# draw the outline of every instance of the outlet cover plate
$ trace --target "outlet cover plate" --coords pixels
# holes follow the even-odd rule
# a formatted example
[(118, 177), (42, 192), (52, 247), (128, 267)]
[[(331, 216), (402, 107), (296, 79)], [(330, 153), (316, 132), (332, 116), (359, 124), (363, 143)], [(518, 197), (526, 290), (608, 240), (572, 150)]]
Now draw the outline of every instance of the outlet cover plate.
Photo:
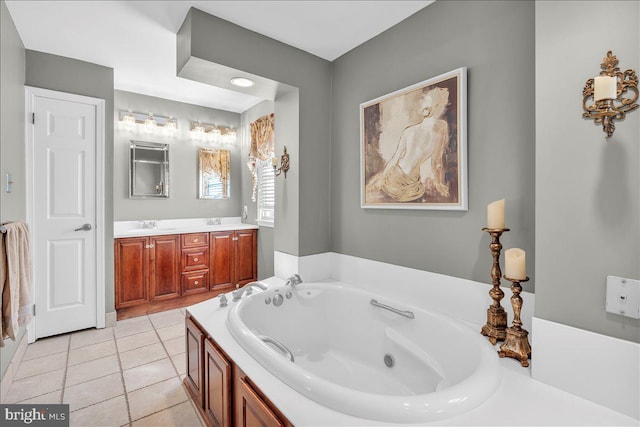
[(640, 319), (640, 280), (631, 279), (614, 276), (607, 276), (606, 303), (606, 311), (611, 313), (636, 319)]

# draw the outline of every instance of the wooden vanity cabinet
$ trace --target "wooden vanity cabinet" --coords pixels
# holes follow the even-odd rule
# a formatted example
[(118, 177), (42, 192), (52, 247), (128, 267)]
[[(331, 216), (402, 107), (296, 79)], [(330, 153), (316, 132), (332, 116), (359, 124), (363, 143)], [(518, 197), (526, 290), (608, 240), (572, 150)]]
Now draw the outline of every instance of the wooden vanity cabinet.
[(117, 238), (114, 242), (115, 268), (115, 297), (117, 316), (119, 320), (140, 315), (194, 304), (240, 286), (257, 279), (257, 229), (231, 231), (209, 232), (124, 238)]
[[(184, 382), (200, 413), (208, 426), (225, 427), (252, 427), (256, 426), (271, 427), (294, 427), (255, 385), (251, 380), (224, 352), (211, 337), (207, 335), (187, 313), (186, 322), (186, 335), (187, 373)], [(197, 369), (195, 363), (200, 363)]]
[(243, 230), (211, 233), (210, 246), (211, 289), (226, 290), (241, 286), (257, 279), (257, 231), (252, 230)]
[(180, 256), (179, 235), (162, 235), (149, 237), (149, 261), (150, 265), (149, 274), (150, 301), (155, 301), (172, 298), (174, 298), (180, 295)]

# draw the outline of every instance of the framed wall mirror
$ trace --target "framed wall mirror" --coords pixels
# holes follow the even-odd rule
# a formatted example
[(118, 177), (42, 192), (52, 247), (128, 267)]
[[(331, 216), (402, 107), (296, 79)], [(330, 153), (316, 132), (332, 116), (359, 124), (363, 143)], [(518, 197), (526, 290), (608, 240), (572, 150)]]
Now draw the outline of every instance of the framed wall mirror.
[(199, 186), (198, 199), (226, 199), (230, 197), (230, 151), (217, 149), (200, 148), (198, 154), (199, 178)]
[(168, 183), (169, 171), (169, 145), (159, 143), (135, 141), (132, 140), (130, 144), (130, 161), (129, 198), (169, 198), (169, 187)]

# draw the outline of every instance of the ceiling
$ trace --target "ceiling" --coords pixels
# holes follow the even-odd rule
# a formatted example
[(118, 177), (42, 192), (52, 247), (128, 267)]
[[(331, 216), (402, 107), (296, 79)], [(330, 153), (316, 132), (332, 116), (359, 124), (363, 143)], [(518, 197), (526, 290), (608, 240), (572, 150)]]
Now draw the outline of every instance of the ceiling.
[(425, 7), (434, 1), (31, 1), (7, 0), (6, 4), (15, 23), (25, 48), (86, 61), (113, 68), (115, 89), (127, 91), (241, 113), (262, 100), (256, 97), (182, 78), (176, 77), (176, 34), (191, 6), (331, 61)]

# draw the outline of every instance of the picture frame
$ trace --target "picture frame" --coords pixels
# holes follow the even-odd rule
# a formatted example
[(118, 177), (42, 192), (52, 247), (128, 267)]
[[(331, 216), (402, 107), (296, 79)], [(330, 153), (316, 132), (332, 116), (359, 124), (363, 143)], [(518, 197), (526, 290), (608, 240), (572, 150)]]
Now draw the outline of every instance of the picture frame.
[(367, 209), (410, 209), (467, 211), (468, 205), (466, 112), (467, 104), (467, 67), (462, 67), (360, 104), (360, 143), (361, 207)]

